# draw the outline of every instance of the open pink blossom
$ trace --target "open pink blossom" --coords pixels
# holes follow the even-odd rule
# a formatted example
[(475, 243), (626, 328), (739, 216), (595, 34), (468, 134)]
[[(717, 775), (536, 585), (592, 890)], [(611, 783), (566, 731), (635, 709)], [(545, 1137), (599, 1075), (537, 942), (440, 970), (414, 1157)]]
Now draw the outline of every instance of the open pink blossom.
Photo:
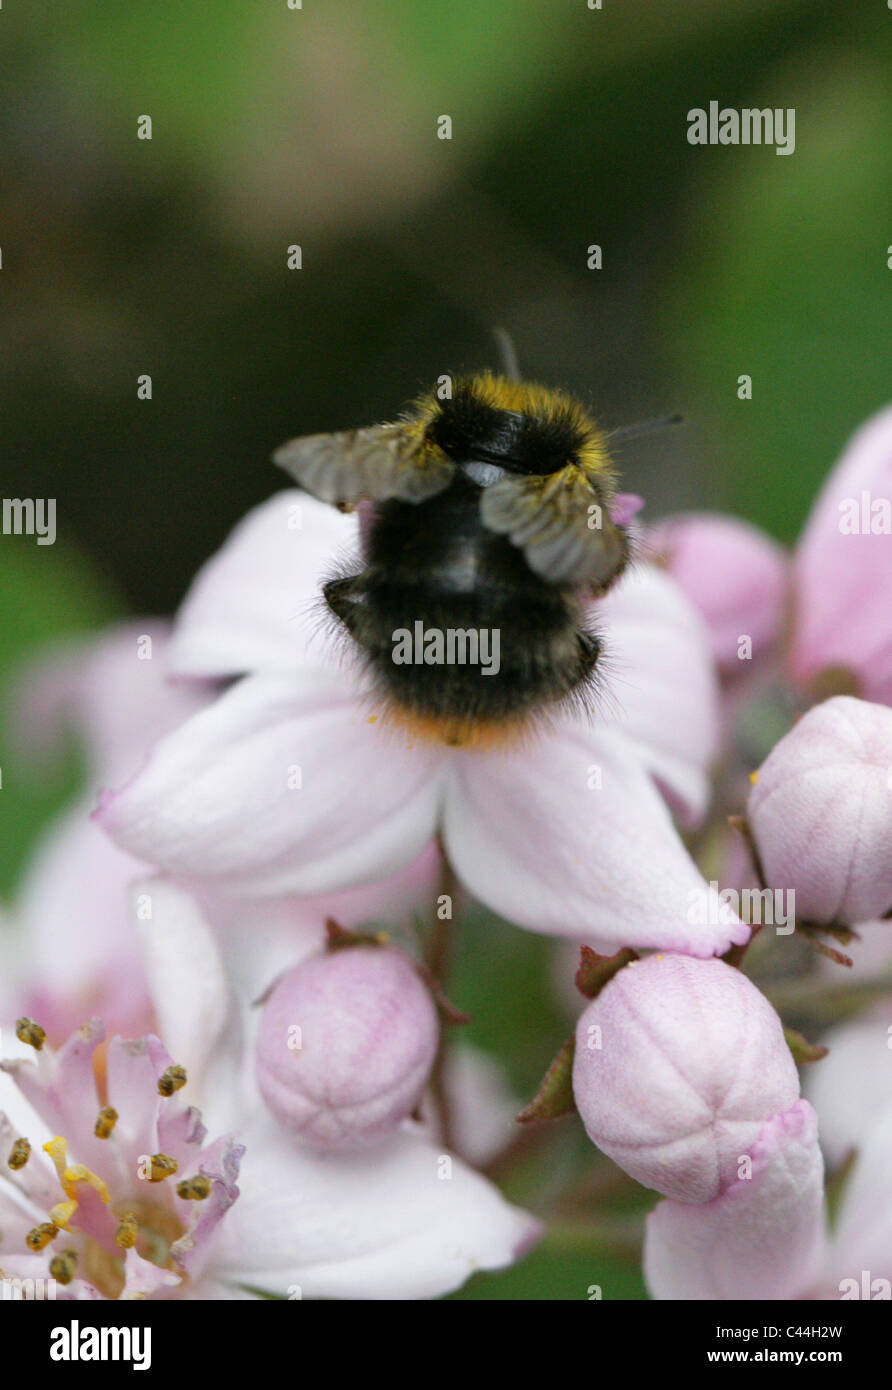
[(181, 614), (173, 647), (173, 666), (182, 675), (203, 678), (245, 677), (157, 747), (142, 773), (115, 795), (104, 797), (97, 818), (121, 846), (168, 871), (238, 895), (320, 895), (393, 874), (412, 861), (438, 831), (462, 883), (490, 908), (531, 929), (618, 944), (629, 941), (709, 955), (748, 935), (743, 925), (711, 927), (685, 923), (684, 904), (701, 879), (672, 825), (658, 786), (692, 820), (705, 808), (716, 723), (716, 684), (701, 623), (669, 579), (652, 568), (634, 572), (596, 608), (606, 636), (609, 685), (602, 711), (591, 718), (562, 714), (528, 742), (505, 749), (463, 749), (415, 739), (383, 718), (367, 680), (319, 619), (320, 582), (356, 542), (356, 522), (295, 491), (278, 495), (244, 520), (222, 552), (200, 574)]
[(883, 916), (892, 906), (892, 709), (849, 697), (836, 697), (812, 708), (774, 748), (760, 770), (748, 801), (748, 819), (768, 886), (795, 892), (796, 913), (801, 920), (852, 924)]
[(573, 1083), (575, 1100), (590, 1139), (639, 1182), (683, 1203), (707, 1203), (735, 1182), (740, 1160), (755, 1143), (767, 1119), (794, 1106), (799, 1097), (798, 1075), (777, 1015), (762, 994), (741, 972), (718, 960), (700, 960), (678, 955), (653, 955), (622, 968), (583, 1012), (577, 1025)]
[(889, 620), (889, 605), (892, 592), (892, 406), (871, 417), (854, 435), (843, 456), (827, 480), (813, 508), (796, 551), (794, 563), (794, 623), (790, 663), (794, 678), (803, 683), (812, 681), (827, 669), (842, 668), (854, 676), (859, 694), (869, 700), (892, 705), (892, 625)]
[[(255, 1010), (238, 1008), (229, 991), (213, 933), (198, 915), (194, 898), (161, 880), (138, 885), (136, 897), (152, 903), (152, 917), (139, 919), (161, 1030), (172, 1038), (171, 1055), (187, 1069), (189, 1093), (211, 1128), (231, 1130), (246, 1151), (240, 1155), (239, 1198), (197, 1253), (188, 1285), (180, 1283), (176, 1268), (147, 1272), (132, 1260), (141, 1281), (169, 1276), (168, 1296), (223, 1300), (258, 1296), (359, 1299), (434, 1298), (459, 1286), (476, 1269), (497, 1269), (521, 1257), (541, 1233), (537, 1220), (505, 1202), (496, 1188), (428, 1135), (424, 1126), (409, 1121), (367, 1155), (315, 1155), (279, 1125), (257, 1092), (250, 1041)], [(8, 1138), (29, 1137), (34, 1150), (58, 1133), (69, 1138), (70, 1154), (90, 1166), (113, 1152), (92, 1134), (99, 1106), (93, 1087), (92, 1053), (102, 1034), (95, 1026), (87, 1043), (54, 1052), (47, 1043), (38, 1055), (39, 1073), (21, 1054), (31, 1052), (13, 1039), (12, 1075), (24, 1086), (39, 1115), (13, 1087), (10, 1075), (0, 1074), (0, 1109), (7, 1112), (8, 1127), (0, 1132), (0, 1153)], [(109, 1048), (109, 1097), (120, 1113), (116, 1144), (127, 1138), (127, 1155), (163, 1152), (177, 1158), (168, 1129), (152, 1128), (158, 1098), (156, 1074), (148, 1091), (124, 1065), (142, 1046), (119, 1041)], [(25, 1235), (63, 1194), (41, 1185), (42, 1208), (27, 1210), (25, 1228), (0, 1204), (0, 1227), (12, 1240)], [(27, 1254), (0, 1243), (0, 1262), (15, 1278), (35, 1275)], [(152, 1041), (149, 1058), (170, 1060)], [(90, 1167), (113, 1189), (106, 1170)], [(173, 1115), (178, 1102), (159, 1101)], [(77, 1296), (96, 1296), (78, 1286)]]
[(3, 1062), (38, 1119), (36, 1130), (19, 1107), (14, 1117), (0, 1114), (2, 1236), (0, 1250), (5, 1274), (14, 1278), (55, 1278), (59, 1297), (77, 1299), (164, 1296), (201, 1279), (211, 1257), (215, 1232), (240, 1194), (236, 1184), (243, 1148), (228, 1136), (208, 1145), (199, 1110), (184, 1104), (178, 1093), (186, 1079), (157, 1038), (112, 1039), (106, 1056), (107, 1100), (100, 1098), (94, 1074), (94, 1052), (106, 1036), (100, 1020), (94, 1020), (77, 1031), (58, 1053), (43, 1045), (33, 1059)]
[(770, 650), (780, 638), (789, 585), (789, 562), (782, 546), (757, 528), (734, 517), (712, 512), (677, 513), (649, 528), (644, 539), (649, 551), (664, 563), (672, 577), (703, 616), (709, 630), (714, 657), (725, 674), (735, 674), (745, 669), (741, 661), (759, 656)]

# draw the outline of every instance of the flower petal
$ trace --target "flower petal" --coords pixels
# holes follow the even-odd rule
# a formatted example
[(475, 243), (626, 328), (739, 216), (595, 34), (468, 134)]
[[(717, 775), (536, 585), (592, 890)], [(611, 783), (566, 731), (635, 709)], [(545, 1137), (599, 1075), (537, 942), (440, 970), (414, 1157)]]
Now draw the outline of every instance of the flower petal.
[(502, 1268), (521, 1256), (541, 1232), (534, 1218), (505, 1202), (496, 1188), (459, 1161), (408, 1129), (366, 1157), (341, 1155), (320, 1157), (289, 1144), (273, 1130), (246, 1136), (247, 1151), (240, 1178), (241, 1197), (221, 1229), (213, 1275), (276, 1295), (321, 1298), (380, 1300), (433, 1298), (459, 1287), (475, 1270)]
[(176, 1062), (186, 1067), (192, 1086), (199, 1086), (207, 1064), (216, 1052), (230, 1005), (226, 976), (216, 940), (194, 897), (168, 880), (158, 878), (137, 883), (133, 890), (132, 909), (159, 1034)]
[(860, 1287), (865, 1270), (872, 1284), (874, 1277), (892, 1283), (892, 1106), (887, 1085), (882, 1094), (886, 1102), (861, 1136), (858, 1158), (846, 1184), (834, 1236), (828, 1270), (829, 1291), (834, 1298), (844, 1291), (839, 1285), (843, 1279), (854, 1279)]
[(699, 1205), (662, 1200), (647, 1220), (644, 1259), (645, 1276), (652, 1295), (660, 1300), (788, 1300), (804, 1293), (819, 1275), (824, 1257), (823, 1172), (814, 1113), (808, 1103), (800, 1100), (790, 1110), (766, 1122), (751, 1152), (752, 1176), (741, 1179), (715, 1200)]
[(637, 748), (617, 733), (564, 724), (521, 750), (456, 754), (446, 799), (442, 826), (447, 849), (461, 879), (482, 902), (518, 925), (542, 932), (576, 938), (606, 950), (630, 944), (709, 957), (749, 938), (749, 929), (730, 914), (727, 922), (698, 922), (690, 906), (702, 901), (706, 886), (676, 832), (667, 809), (640, 762)]
[(61, 730), (69, 722), (86, 741), (94, 773), (109, 783), (132, 775), (153, 742), (195, 712), (208, 698), (208, 692), (194, 686), (175, 686), (168, 681), (167, 648), (170, 624), (159, 619), (144, 618), (112, 626), (97, 637), (50, 644), (45, 654), (26, 666), (13, 691), (12, 730), (29, 755), (52, 756)]
[(20, 928), (20, 957), (27, 957), (21, 1006), (41, 1023), (52, 1042), (61, 1042), (91, 1015), (100, 1012), (108, 1029), (133, 1035), (150, 1024), (149, 1003), (137, 941), (125, 928), (131, 881), (141, 868), (137, 861), (114, 845), (89, 818), (89, 805), (82, 800), (55, 822), (33, 856), (16, 905)]
[(358, 546), (358, 523), (355, 514), (344, 515), (295, 488), (279, 493), (248, 514), (235, 529), (219, 553), (206, 564), (194, 582), (178, 614), (170, 655), (171, 669), (177, 674), (194, 677), (223, 677), (252, 672), (278, 672), (332, 659), (332, 646), (320, 629), (317, 610), (322, 582), (337, 571), (339, 562)]
[(118, 844), (173, 875), (209, 880), (240, 894), (327, 893), (395, 872), (416, 857), (433, 835), (436, 822), (438, 750), (418, 747), (409, 752), (397, 732), (370, 721), (355, 694), (338, 677), (305, 671), (299, 676), (248, 677), (158, 745), (144, 772), (118, 794), (105, 797), (96, 817)]
[[(796, 608), (791, 657), (793, 675), (806, 682), (828, 667), (846, 667), (859, 678), (859, 691), (866, 699), (892, 704), (892, 626), (889, 622), (889, 595), (892, 590), (892, 539), (887, 528), (892, 498), (892, 406), (873, 415), (854, 435), (843, 456), (829, 476), (813, 508), (795, 554), (794, 572)], [(877, 505), (887, 513), (885, 518), (876, 514)]]
[(604, 635), (604, 700), (596, 715), (600, 726), (617, 728), (636, 744), (646, 767), (662, 785), (670, 799), (688, 822), (694, 823), (704, 814), (710, 795), (708, 769), (717, 749), (719, 721), (718, 680), (704, 620), (673, 580), (655, 566), (633, 568), (614, 589), (589, 609), (596, 626)]
[[(822, 1147), (831, 1168), (838, 1168), (852, 1150), (860, 1148), (878, 1111), (892, 1096), (892, 1054), (889, 1029), (892, 1024), (892, 1006), (887, 998), (855, 1020), (838, 1025), (821, 1036), (820, 1042), (830, 1050), (819, 1064), (807, 1070), (805, 1090), (818, 1115)], [(876, 924), (888, 932), (892, 931), (892, 923)]]
[(666, 518), (647, 531), (646, 545), (664, 559), (670, 574), (701, 613), (708, 625), (714, 658), (728, 674), (741, 670), (740, 638), (750, 637), (753, 657), (761, 654), (779, 641), (788, 585), (788, 560), (782, 546), (755, 527), (733, 516), (707, 511), (682, 513)]

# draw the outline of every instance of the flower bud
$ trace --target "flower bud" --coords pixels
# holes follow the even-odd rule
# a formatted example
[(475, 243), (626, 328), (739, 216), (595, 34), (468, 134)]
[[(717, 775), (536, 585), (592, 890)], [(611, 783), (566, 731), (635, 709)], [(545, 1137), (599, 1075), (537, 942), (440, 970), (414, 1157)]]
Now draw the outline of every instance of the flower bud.
[(889, 596), (892, 591), (892, 407), (877, 413), (857, 432), (818, 497), (798, 545), (794, 562), (795, 616), (791, 656), (792, 675), (802, 683), (814, 681), (823, 671), (845, 670), (855, 677), (858, 693), (867, 699), (892, 704), (892, 644), (889, 627)]
[(795, 914), (801, 921), (852, 924), (883, 916), (892, 906), (892, 710), (849, 697), (836, 697), (810, 710), (774, 748), (760, 770), (749, 799), (748, 818), (767, 886), (795, 891)]
[(798, 1075), (777, 1015), (755, 986), (739, 971), (716, 959), (702, 960), (679, 955), (654, 955), (622, 968), (584, 1012), (578, 1024), (572, 1086), (577, 1106), (590, 1139), (637, 1181), (681, 1202), (708, 1202), (739, 1179), (741, 1166), (767, 1118), (792, 1106), (799, 1097)]
[(345, 947), (307, 959), (278, 979), (263, 1008), (256, 1051), (256, 1072), (261, 1093), (277, 1119), (312, 1147), (323, 1149), (353, 1149), (384, 1136), (415, 1109), (438, 1051), (438, 1021), (435, 1006), (408, 956), (393, 948), (361, 945)]
[(666, 562), (666, 569), (706, 620), (715, 660), (724, 671), (733, 672), (745, 669), (740, 664), (770, 648), (779, 636), (787, 591), (788, 565), (782, 546), (753, 526), (720, 513), (692, 512), (667, 518), (647, 532), (648, 547)]

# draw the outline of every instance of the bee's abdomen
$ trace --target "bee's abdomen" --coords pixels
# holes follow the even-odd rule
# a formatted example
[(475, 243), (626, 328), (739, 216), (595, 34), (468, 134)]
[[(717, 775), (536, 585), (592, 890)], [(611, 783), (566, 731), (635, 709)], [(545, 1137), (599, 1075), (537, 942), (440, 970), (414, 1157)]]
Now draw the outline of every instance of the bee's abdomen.
[[(598, 658), (598, 642), (581, 629), (581, 611), (576, 597), (537, 578), (511, 541), (485, 529), (479, 515), (479, 487), (460, 476), (447, 492), (418, 505), (391, 501), (377, 507), (366, 529), (363, 570), (325, 585), (326, 602), (364, 652), (381, 691), (391, 702), (414, 716), (450, 727), (525, 718), (539, 708), (568, 696), (588, 679)], [(454, 659), (475, 654), (466, 641), (458, 648), (449, 645), (449, 633), (476, 634), (478, 660)], [(424, 649), (425, 634), (443, 633), (443, 661), (438, 661), (433, 638)], [(406, 644), (397, 634), (410, 634), (412, 659), (405, 661)]]

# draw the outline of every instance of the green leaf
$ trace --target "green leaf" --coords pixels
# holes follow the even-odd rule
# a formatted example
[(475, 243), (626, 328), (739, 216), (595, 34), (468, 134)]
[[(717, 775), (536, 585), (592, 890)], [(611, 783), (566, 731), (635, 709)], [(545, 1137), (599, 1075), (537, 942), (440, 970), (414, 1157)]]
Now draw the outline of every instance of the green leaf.
[(558, 1118), (575, 1112), (576, 1108), (572, 1085), (572, 1074), (575, 1051), (575, 1037), (571, 1036), (563, 1045), (549, 1068), (535, 1097), (517, 1116), (518, 1121), (524, 1123)]
[(798, 1031), (788, 1027), (784, 1027), (784, 1036), (797, 1065), (818, 1061), (828, 1054), (829, 1049), (823, 1046), (809, 1043)]
[(638, 953), (630, 948), (622, 948), (612, 956), (601, 956), (584, 944), (581, 949), (581, 961), (575, 977), (576, 986), (584, 996), (594, 1000), (604, 987), (623, 967), (639, 959)]

